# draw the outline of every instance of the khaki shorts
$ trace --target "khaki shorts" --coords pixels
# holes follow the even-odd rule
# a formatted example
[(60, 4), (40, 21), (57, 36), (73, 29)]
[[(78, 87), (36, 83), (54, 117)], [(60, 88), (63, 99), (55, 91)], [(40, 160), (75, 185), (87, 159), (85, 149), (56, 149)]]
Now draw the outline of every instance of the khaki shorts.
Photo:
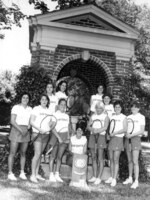
[[(97, 148), (102, 148), (102, 149), (106, 148), (106, 140), (105, 135), (99, 135), (98, 137), (97, 144)], [(95, 136), (94, 135), (90, 135), (88, 146), (88, 147), (92, 149), (93, 148), (95, 148), (96, 140)]]
[(141, 150), (142, 146), (141, 148), (141, 138), (138, 136), (134, 136), (136, 137), (131, 138), (131, 148), (129, 148), (129, 139), (126, 138), (125, 141), (125, 145), (124, 145), (126, 150), (129, 151), (127, 150), (131, 151), (136, 150)]
[(29, 142), (30, 140), (30, 134), (28, 130), (28, 126), (20, 125), (19, 127), (22, 129), (25, 134), (23, 135), (14, 127), (12, 126), (9, 136), (9, 140), (12, 141), (22, 143)]
[[(34, 141), (36, 142), (47, 143), (49, 139), (49, 134), (40, 134), (39, 137)], [(38, 133), (33, 132), (32, 135), (32, 139), (30, 140), (34, 140), (34, 139), (37, 135)]]
[(123, 151), (124, 149), (123, 142), (123, 138), (122, 137), (118, 137), (114, 136), (115, 137), (110, 138), (109, 145), (108, 143), (108, 148), (109, 150), (118, 151)]

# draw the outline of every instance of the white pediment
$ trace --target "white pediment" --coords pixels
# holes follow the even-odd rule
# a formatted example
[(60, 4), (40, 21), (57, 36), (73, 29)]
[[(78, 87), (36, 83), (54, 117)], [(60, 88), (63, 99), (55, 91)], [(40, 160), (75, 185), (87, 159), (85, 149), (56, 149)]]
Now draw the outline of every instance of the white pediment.
[(92, 49), (104, 51), (114, 52), (118, 58), (130, 59), (134, 54), (134, 46), (135, 42), (138, 37), (139, 33), (137, 30), (118, 19), (114, 17), (98, 7), (94, 5), (84, 5), (84, 6), (51, 12), (43, 15), (39, 15), (33, 16), (29, 18), (30, 27), (33, 33), (31, 41), (33, 49), (39, 48), (53, 50), (59, 45), (64, 45), (77, 47), (85, 49)]
[(99, 33), (105, 33), (103, 32), (104, 30), (106, 34), (112, 34), (114, 35), (118, 33), (117, 37), (118, 36), (125, 36), (129, 38), (136, 39), (138, 36), (138, 31), (133, 28), (125, 23), (109, 14), (100, 8), (94, 5), (84, 5), (84, 6), (73, 8), (68, 9), (64, 10), (54, 11), (47, 14), (41, 15), (37, 15), (33, 17), (30, 18), (30, 24), (39, 25), (62, 27), (70, 29), (79, 30), (82, 26), (82, 30), (89, 31), (93, 31)]

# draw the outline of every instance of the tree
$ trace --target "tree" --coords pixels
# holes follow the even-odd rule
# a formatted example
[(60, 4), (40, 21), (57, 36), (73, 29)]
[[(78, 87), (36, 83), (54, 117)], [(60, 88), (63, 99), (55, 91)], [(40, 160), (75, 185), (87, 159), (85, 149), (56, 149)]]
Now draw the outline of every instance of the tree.
[(17, 81), (16, 75), (11, 72), (12, 71), (5, 71), (1, 72), (0, 77), (0, 125), (8, 125), (10, 121), (10, 117), (11, 103), (15, 96), (15, 92), (14, 88)]
[[(19, 8), (16, 4), (11, 4), (13, 5), (9, 8), (4, 4), (2, 0), (0, 0), (0, 30), (11, 29), (12, 25), (15, 24), (17, 26), (21, 27), (21, 25), (20, 20), (25, 18), (25, 15), (21, 12)], [(0, 34), (0, 39), (3, 39), (4, 38), (4, 34)]]
[(38, 105), (39, 103), (39, 96), (43, 93), (45, 92), (46, 87), (47, 83), (52, 82), (51, 78), (49, 74), (49, 73), (42, 68), (35, 66), (23, 66), (20, 73), (17, 77), (18, 81), (15, 87), (16, 95), (14, 101), (15, 104), (18, 103), (19, 99), (20, 99), (20, 95), (24, 92), (28, 92), (31, 96), (31, 100), (30, 104), (32, 107)]
[(29, 0), (30, 5), (31, 4), (34, 4), (35, 5), (35, 9), (39, 9), (43, 15), (44, 14), (47, 13), (49, 10), (49, 8), (48, 8), (46, 3), (44, 1), (38, 0)]
[(11, 71), (5, 70), (7, 71), (2, 71), (0, 74), (0, 102), (5, 101), (7, 102), (12, 100), (15, 96), (15, 90), (14, 88), (17, 81), (17, 78), (15, 73), (14, 75)]

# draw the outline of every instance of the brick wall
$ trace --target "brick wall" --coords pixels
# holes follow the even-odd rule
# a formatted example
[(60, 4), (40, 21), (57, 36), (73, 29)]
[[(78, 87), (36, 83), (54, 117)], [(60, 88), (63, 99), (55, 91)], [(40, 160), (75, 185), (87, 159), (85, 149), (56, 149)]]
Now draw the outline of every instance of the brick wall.
[(77, 76), (83, 80), (86, 83), (90, 90), (91, 95), (92, 94), (96, 92), (96, 88), (99, 83), (100, 83), (104, 84), (107, 88), (107, 90), (111, 92), (114, 96), (115, 99), (119, 98), (119, 95), (121, 90), (120, 86), (116, 85), (116, 81), (115, 80), (116, 74), (120, 76), (124, 76), (129, 74), (130, 70), (129, 62), (121, 60), (116, 60), (116, 58), (115, 53), (111, 52), (107, 52), (88, 49), (85, 50), (88, 50), (90, 54), (90, 59), (86, 62), (83, 61), (82, 56), (81, 58), (82, 52), (86, 49), (79, 48), (59, 45), (55, 50), (56, 51), (40, 50), (35, 51), (37, 52), (32, 52), (32, 63), (38, 62), (38, 66), (45, 68), (49, 74), (53, 77), (53, 79), (57, 80), (65, 76), (70, 76), (70, 72), (71, 68), (75, 69), (77, 72)]

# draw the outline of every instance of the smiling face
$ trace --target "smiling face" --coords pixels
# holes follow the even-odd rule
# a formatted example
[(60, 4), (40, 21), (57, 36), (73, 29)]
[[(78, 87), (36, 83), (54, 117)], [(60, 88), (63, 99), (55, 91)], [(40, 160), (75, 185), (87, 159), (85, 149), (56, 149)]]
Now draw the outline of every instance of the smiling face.
[(29, 96), (26, 94), (24, 94), (21, 99), (21, 104), (25, 106), (27, 106), (29, 102)]
[(115, 105), (114, 109), (116, 113), (116, 114), (120, 114), (122, 110), (122, 107), (118, 104), (116, 105)]
[(46, 96), (42, 96), (40, 100), (40, 103), (43, 108), (46, 108), (48, 104), (48, 98), (47, 100)]
[(98, 93), (98, 94), (102, 94), (104, 89), (102, 85), (99, 85), (97, 89)]
[(47, 84), (46, 89), (47, 94), (52, 94), (53, 90), (53, 85), (51, 84)]
[(65, 92), (67, 87), (67, 85), (64, 81), (60, 86), (60, 90), (61, 92)]
[(139, 108), (134, 105), (131, 107), (131, 110), (132, 114), (137, 114), (139, 112), (140, 108)]
[(77, 128), (76, 132), (76, 136), (79, 140), (81, 138), (83, 134), (83, 130), (81, 128)]
[(111, 100), (109, 96), (105, 96), (103, 100), (105, 105), (109, 105)]
[(66, 102), (67, 101), (64, 100), (60, 101), (59, 106), (59, 110), (64, 113), (66, 110)]
[(98, 115), (102, 114), (104, 110), (104, 106), (103, 106), (99, 104), (98, 103), (95, 107), (96, 113)]

